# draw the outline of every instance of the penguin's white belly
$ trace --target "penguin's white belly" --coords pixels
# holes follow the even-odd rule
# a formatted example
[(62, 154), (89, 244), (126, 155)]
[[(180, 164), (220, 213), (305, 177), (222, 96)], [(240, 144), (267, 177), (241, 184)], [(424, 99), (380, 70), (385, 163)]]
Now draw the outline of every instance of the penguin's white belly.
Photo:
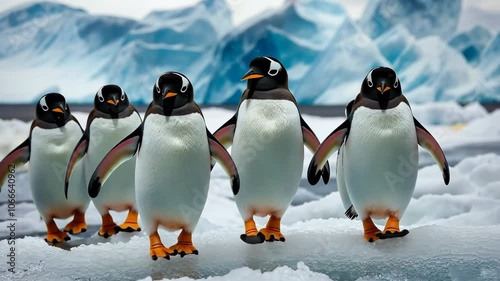
[[(142, 123), (138, 115), (134, 113), (129, 117), (117, 119), (111, 119), (97, 118), (92, 121), (90, 128), (90, 138), (86, 161), (87, 180), (89, 180), (96, 168), (105, 156), (114, 146), (131, 133)], [(135, 209), (135, 190), (134, 183), (135, 159), (133, 158), (124, 163), (114, 170), (102, 187), (98, 196), (93, 199), (94, 204), (101, 214), (105, 214), (108, 210), (121, 211), (127, 210), (130, 208)]]
[(251, 215), (265, 216), (270, 214), (281, 216), (287, 209), (297, 191), (300, 182), (303, 166), (304, 151), (303, 144), (303, 138), (298, 110), (295, 104), (290, 101), (282, 100), (244, 100), (239, 108), (238, 117), (231, 152), (240, 176), (240, 190), (235, 199), (243, 219), (248, 219)]
[(385, 111), (371, 109), (364, 107), (358, 108), (354, 113), (350, 131), (345, 147), (343, 160), (344, 178), (348, 194), (356, 210), (363, 220), (368, 216), (375, 218), (382, 218), (392, 214), (401, 217), (409, 203), (414, 190), (418, 169), (418, 146), (415, 126), (410, 108), (406, 103), (402, 103), (396, 107)]
[(186, 115), (166, 117), (162, 115), (154, 114), (149, 115), (145, 122), (141, 148), (137, 158), (135, 183), (136, 187), (137, 204), (146, 232), (150, 234), (156, 231), (156, 226), (162, 226), (169, 230), (184, 229), (189, 232), (193, 232), (200, 217), (207, 198), (210, 178), (210, 154), (205, 124), (201, 115), (196, 113)]
[(30, 162), (29, 173), (30, 187), (35, 205), (44, 220), (48, 220), (52, 218), (66, 218), (72, 215), (76, 209), (83, 212), (87, 209), (90, 200), (87, 191), (84, 175), (83, 165), (79, 163), (75, 166), (74, 171), (70, 180), (68, 190), (68, 201), (65, 197), (64, 192), (65, 171), (72, 152), (82, 135), (79, 125), (73, 121), (69, 121), (64, 127), (51, 129), (43, 129), (36, 127), (32, 130), (31, 141)]

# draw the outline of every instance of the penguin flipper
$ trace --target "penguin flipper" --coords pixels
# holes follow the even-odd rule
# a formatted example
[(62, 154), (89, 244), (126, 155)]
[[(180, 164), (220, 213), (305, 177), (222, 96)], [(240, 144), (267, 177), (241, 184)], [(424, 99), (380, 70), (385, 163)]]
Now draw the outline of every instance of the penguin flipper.
[[(304, 143), (307, 148), (314, 154), (317, 150), (320, 145), (320, 141), (319, 140), (312, 130), (302, 117), (301, 115), (300, 117), (301, 121), (301, 125), (303, 136)], [(330, 166), (328, 160), (325, 165), (321, 171), (321, 175), (325, 184), (327, 184), (330, 178)]]
[(88, 136), (87, 132), (85, 132), (75, 147), (71, 155), (66, 172), (65, 177), (65, 185), (64, 189), (66, 200), (68, 197), (68, 193), (69, 181), (76, 163), (82, 159), (86, 153), (88, 149)]
[(438, 143), (435, 139), (419, 122), (416, 118), (414, 118), (415, 128), (416, 126), (417, 137), (419, 145), (425, 149), (431, 154), (441, 170), (445, 184), (448, 185), (450, 180), (450, 174), (448, 162), (442, 149)]
[(238, 112), (237, 111), (231, 119), (230, 119), (216, 131), (213, 135), (225, 148), (227, 148), (232, 145), (235, 129), (236, 128), (237, 116)]
[(97, 197), (102, 186), (115, 169), (128, 160), (135, 156), (140, 147), (142, 139), (143, 125), (142, 123), (139, 127), (121, 141), (107, 153), (95, 170), (92, 175), (89, 182), (88, 189), (89, 196), (93, 198)]
[(26, 140), (8, 154), (0, 163), (0, 192), (4, 182), (8, 176), (8, 174), (14, 172), (17, 166), (21, 166), (25, 164), (29, 161), (30, 157), (30, 138), (27, 138)]
[(308, 180), (311, 185), (315, 185), (319, 180), (321, 176), (320, 172), (326, 163), (328, 159), (343, 143), (345, 138), (348, 133), (350, 127), (350, 123), (349, 119), (347, 119), (329, 135), (319, 147), (316, 152), (313, 156), (309, 165), (308, 172)]
[(220, 142), (207, 129), (207, 134), (209, 142), (209, 148), (211, 156), (214, 159), (222, 166), (230, 178), (231, 179), (231, 183), (233, 194), (235, 195), (239, 192), (240, 184), (239, 174), (237, 170), (236, 166), (231, 156)]
[(347, 191), (347, 187), (345, 182), (344, 173), (344, 169), (343, 165), (345, 145), (341, 145), (338, 152), (336, 170), (338, 191), (342, 201), (343, 205), (346, 209), (345, 215), (351, 220), (355, 219), (358, 215), (354, 207)]

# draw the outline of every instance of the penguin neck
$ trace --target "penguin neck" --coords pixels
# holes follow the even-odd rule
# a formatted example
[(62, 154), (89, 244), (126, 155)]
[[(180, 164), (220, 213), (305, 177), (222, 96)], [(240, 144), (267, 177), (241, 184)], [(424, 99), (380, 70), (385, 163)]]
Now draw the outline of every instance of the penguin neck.
[(257, 80), (249, 80), (247, 84), (247, 88), (251, 90), (263, 91), (267, 91), (272, 90), (279, 88), (283, 88), (288, 89), (288, 84), (286, 81), (284, 82), (279, 81), (275, 79), (273, 79), (269, 77), (265, 77)]

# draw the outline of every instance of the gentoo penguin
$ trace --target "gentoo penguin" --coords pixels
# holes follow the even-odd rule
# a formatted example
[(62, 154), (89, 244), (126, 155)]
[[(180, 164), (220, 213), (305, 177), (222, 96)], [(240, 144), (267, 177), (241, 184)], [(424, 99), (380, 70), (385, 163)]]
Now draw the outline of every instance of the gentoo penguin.
[[(137, 203), (142, 222), (150, 240), (150, 255), (152, 259), (163, 258), (169, 259), (169, 255), (199, 254), (192, 242), (192, 234), (202, 213), (207, 197), (211, 167), (211, 157), (216, 159), (225, 169), (231, 179), (233, 193), (237, 195), (239, 188), (239, 176), (235, 165), (227, 151), (207, 129), (200, 109), (193, 99), (194, 91), (192, 85), (186, 76), (177, 72), (166, 72), (158, 78), (153, 89), (153, 99), (148, 108), (142, 125), (125, 138), (108, 153), (93, 174), (89, 184), (89, 195), (96, 198), (102, 186), (104, 191), (109, 173), (127, 159), (137, 155), (136, 162), (135, 178)], [(182, 230), (178, 237), (178, 243), (168, 248), (164, 246), (158, 233), (159, 225), (170, 231)]]
[[(448, 164), (442, 149), (430, 133), (414, 118), (408, 101), (402, 93), (400, 82), (393, 70), (386, 67), (376, 67), (368, 73), (355, 100), (349, 103), (346, 109), (347, 119), (326, 138), (311, 160), (308, 171), (308, 181), (316, 185), (318, 174), (330, 155), (340, 148), (337, 160), (337, 181), (340, 194), (348, 217), (352, 219), (359, 215), (363, 223), (365, 239), (370, 242), (380, 239), (406, 236), (408, 230), (400, 231), (399, 222), (412, 196), (415, 186), (418, 169), (418, 144), (431, 153), (442, 172), (445, 184), (449, 183), (450, 176)], [(372, 218), (379, 219), (388, 218), (385, 228), (382, 232), (372, 223)]]
[(54, 243), (70, 240), (69, 236), (60, 230), (53, 219), (64, 219), (74, 216), (72, 221), (63, 230), (72, 234), (77, 234), (86, 231), (85, 213), (89, 204), (90, 200), (85, 187), (84, 169), (83, 165), (75, 165), (74, 175), (69, 184), (70, 190), (66, 200), (64, 192), (64, 172), (74, 147), (82, 136), (83, 130), (75, 117), (71, 113), (68, 105), (62, 95), (57, 93), (50, 93), (41, 97), (36, 107), (36, 117), (31, 126), (29, 137), (20, 145), (5, 157), (0, 163), (0, 187), (7, 176), (8, 170), (15, 170), (29, 161), (29, 180), (33, 199), (36, 207), (47, 227), (46, 241)]
[[(298, 189), (303, 169), (304, 147), (305, 144), (314, 154), (320, 143), (315, 134), (303, 119), (297, 107), (296, 100), (288, 88), (288, 76), (285, 68), (280, 61), (271, 57), (257, 57), (251, 61), (249, 71), (243, 76), (242, 80), (247, 80), (247, 88), (243, 93), (237, 112), (233, 117), (213, 134), (226, 148), (232, 145), (231, 154), (240, 173), (241, 189), (235, 200), (245, 225), (245, 233), (240, 236), (245, 243), (254, 244), (261, 243), (265, 241), (286, 241), (280, 230), (281, 219), (291, 202)], [(265, 228), (258, 231), (253, 218), (255, 216), (271, 216)], [(329, 166), (327, 163), (317, 176), (317, 181), (322, 175), (325, 185), (329, 179)]]
[[(126, 94), (122, 88), (116, 85), (106, 85), (99, 89), (94, 98), (94, 108), (89, 114), (85, 131), (73, 152), (66, 174), (66, 182), (70, 178), (74, 164), (81, 159), (85, 166), (87, 183), (96, 167), (104, 157), (115, 145), (141, 125), (142, 120), (138, 112), (130, 103)], [(138, 215), (136, 206), (134, 181), (135, 159), (131, 159), (115, 170), (106, 183), (104, 190), (98, 198), (93, 198), (93, 202), (102, 217), (102, 225), (97, 234), (106, 238), (120, 231), (132, 232), (141, 230), (138, 224)], [(121, 225), (117, 226), (109, 212), (110, 210), (119, 212), (128, 210), (128, 215), (126, 219)]]

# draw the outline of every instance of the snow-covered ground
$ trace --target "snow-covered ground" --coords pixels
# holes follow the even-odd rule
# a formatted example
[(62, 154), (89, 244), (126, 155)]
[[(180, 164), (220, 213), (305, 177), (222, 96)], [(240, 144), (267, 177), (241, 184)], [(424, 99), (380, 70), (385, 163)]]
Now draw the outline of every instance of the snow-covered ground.
[[(243, 225), (232, 197), (228, 179), (218, 164), (213, 170), (209, 196), (199, 224), (193, 237), (194, 242), (200, 252), (199, 256), (178, 257), (154, 262), (148, 257), (148, 237), (143, 233), (135, 234), (121, 233), (107, 240), (95, 235), (100, 223), (100, 216), (92, 204), (86, 214), (90, 229), (81, 239), (77, 236), (60, 248), (48, 246), (43, 240), (45, 227), (31, 201), (25, 169), (19, 169), (17, 180), (16, 233), (20, 238), (16, 242), (16, 274), (6, 273), (8, 246), (6, 192), (0, 193), (0, 280), (95, 280), (365, 280), (500, 280), (500, 147), (500, 109), (489, 114), (479, 105), (473, 104), (463, 108), (453, 102), (413, 106), (414, 115), (434, 135), (445, 151), (451, 164), (451, 179), (449, 187), (444, 185), (439, 170), (426, 152), (421, 152), (419, 177), (413, 198), (402, 220), (402, 226), (410, 230), (410, 234), (403, 238), (368, 243), (363, 240), (361, 221), (346, 219), (340, 198), (336, 188), (334, 171), (329, 185), (309, 186), (305, 180), (305, 171), (312, 155), (307, 151), (304, 163), (303, 183), (293, 203), (283, 218), (282, 230), (288, 240), (284, 243), (265, 243), (261, 245), (246, 245), (238, 237), (243, 231)], [(27, 137), (30, 124), (15, 120), (0, 120), (0, 159)], [(322, 141), (344, 118), (325, 118), (307, 115), (303, 116)], [(209, 107), (204, 112), (208, 127), (212, 132), (233, 115), (232, 111)], [(177, 234), (160, 231), (166, 245), (175, 244)], [(85, 125), (86, 113), (75, 113), (76, 117)], [(125, 218), (125, 213), (113, 214), (118, 222)], [(257, 219), (258, 227), (265, 226), (265, 219)], [(64, 226), (69, 220), (57, 221), (59, 226)], [(335, 157), (330, 162), (335, 172)]]

